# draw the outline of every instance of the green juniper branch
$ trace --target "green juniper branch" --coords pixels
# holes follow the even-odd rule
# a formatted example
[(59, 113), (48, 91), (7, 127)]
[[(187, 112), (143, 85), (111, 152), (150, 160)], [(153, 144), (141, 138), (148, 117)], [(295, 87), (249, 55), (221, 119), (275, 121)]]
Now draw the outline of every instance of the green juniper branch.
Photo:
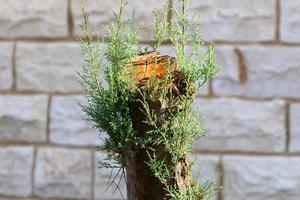
[[(88, 15), (83, 5), (83, 22), (81, 26), (85, 36), (80, 41), (85, 63), (80, 74), (82, 85), (87, 95), (87, 104), (82, 106), (87, 118), (99, 132), (106, 132), (108, 136), (101, 148), (107, 152), (108, 158), (101, 163), (103, 167), (124, 169), (128, 163), (131, 157), (135, 156), (137, 150), (146, 151), (149, 159), (147, 163), (154, 176), (158, 178), (165, 187), (169, 198), (173, 200), (188, 200), (209, 199), (216, 189), (212, 183), (200, 184), (195, 178), (185, 191), (180, 191), (176, 185), (172, 184), (174, 177), (174, 171), (178, 163), (190, 153), (194, 141), (202, 136), (203, 132), (198, 112), (192, 110), (192, 104), (195, 92), (206, 83), (208, 79), (214, 77), (219, 69), (216, 63), (214, 51), (214, 45), (210, 45), (207, 53), (201, 53), (202, 37), (200, 29), (190, 32), (194, 24), (188, 20), (188, 0), (179, 0), (182, 4), (181, 13), (175, 7), (171, 8), (177, 16), (168, 24), (168, 6), (161, 10), (154, 11), (154, 36), (150, 44), (155, 52), (165, 39), (170, 41), (176, 53), (176, 60), (183, 77), (180, 86), (183, 90), (181, 95), (173, 95), (170, 85), (174, 84), (174, 78), (171, 72), (167, 72), (164, 80), (159, 80), (152, 76), (144, 87), (138, 87), (133, 77), (127, 73), (128, 67), (132, 66), (132, 60), (141, 53), (139, 46), (138, 35), (140, 28), (135, 25), (134, 13), (130, 20), (124, 21), (122, 17), (126, 4), (125, 0), (120, 0), (119, 13), (114, 13), (117, 22), (105, 25), (107, 43), (102, 45), (102, 40), (93, 41), (94, 34), (88, 23)], [(144, 123), (151, 127), (144, 138), (139, 136), (134, 128), (129, 106), (130, 102), (139, 102), (145, 116)], [(162, 117), (157, 115), (151, 107), (150, 103), (160, 101), (167, 114)], [(159, 158), (155, 148), (162, 145), (170, 157), (170, 161)], [(108, 88), (104, 88), (104, 84), (100, 79), (100, 73), (104, 70)], [(190, 53), (186, 52), (186, 44), (191, 44)], [(186, 167), (191, 168), (191, 162)]]

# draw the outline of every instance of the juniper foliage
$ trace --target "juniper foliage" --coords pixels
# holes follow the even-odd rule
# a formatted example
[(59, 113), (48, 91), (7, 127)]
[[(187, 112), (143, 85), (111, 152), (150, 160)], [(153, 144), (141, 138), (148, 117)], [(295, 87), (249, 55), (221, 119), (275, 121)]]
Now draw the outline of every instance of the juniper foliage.
[[(191, 152), (192, 143), (203, 135), (200, 114), (191, 108), (195, 92), (199, 89), (218, 72), (219, 68), (216, 63), (214, 51), (214, 45), (210, 45), (207, 52), (203, 54), (201, 33), (199, 29), (194, 30), (193, 20), (188, 20), (188, 0), (177, 0), (182, 3), (181, 11), (174, 7), (172, 9), (176, 17), (170, 21), (168, 17), (169, 8), (167, 4), (162, 10), (154, 10), (154, 35), (150, 45), (155, 52), (164, 41), (170, 41), (176, 53), (176, 59), (184, 77), (185, 95), (173, 96), (169, 85), (174, 81), (170, 71), (163, 80), (150, 79), (147, 85), (141, 88), (136, 85), (134, 78), (127, 73), (127, 68), (132, 65), (132, 60), (140, 54), (145, 52), (148, 48), (142, 49), (138, 41), (138, 36), (140, 28), (136, 26), (134, 15), (128, 20), (123, 20), (123, 14), (126, 3), (120, 0), (119, 12), (115, 13), (116, 22), (105, 26), (106, 34), (98, 36), (88, 24), (89, 15), (82, 6), (84, 15), (81, 28), (85, 35), (79, 40), (83, 52), (85, 64), (80, 74), (81, 82), (86, 94), (87, 104), (82, 106), (87, 118), (99, 132), (106, 132), (108, 136), (101, 148), (106, 151), (108, 156), (102, 164), (103, 167), (124, 169), (129, 158), (135, 154), (136, 149), (142, 149), (147, 152), (149, 157), (148, 166), (156, 177), (164, 184), (170, 198), (174, 200), (184, 200), (209, 199), (216, 189), (214, 183), (199, 184), (195, 178), (194, 183), (184, 192), (180, 191), (173, 185), (169, 184), (174, 175), (173, 172), (177, 162)], [(146, 123), (153, 128), (147, 132), (147, 137), (140, 138), (135, 132), (130, 114), (129, 103), (133, 101), (139, 101), (142, 105)], [(163, 121), (151, 110), (149, 103), (158, 100), (163, 101), (169, 114)], [(171, 157), (171, 164), (158, 159), (153, 146), (162, 144)], [(191, 48), (188, 54), (186, 47), (188, 44)], [(104, 80), (99, 76), (104, 72)], [(137, 95), (142, 98), (137, 99)], [(190, 168), (193, 163), (189, 163)]]

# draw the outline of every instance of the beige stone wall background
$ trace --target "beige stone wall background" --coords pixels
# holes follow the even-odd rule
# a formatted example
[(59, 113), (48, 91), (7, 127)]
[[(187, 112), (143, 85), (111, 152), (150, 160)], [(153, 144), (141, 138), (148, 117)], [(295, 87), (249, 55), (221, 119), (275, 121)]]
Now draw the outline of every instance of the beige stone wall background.
[[(191, 10), (200, 13), (204, 40), (216, 42), (218, 59), (223, 71), (200, 93), (195, 102), (195, 107), (199, 107), (205, 117), (206, 137), (195, 144), (193, 157), (198, 159), (195, 165), (195, 175), (199, 172), (202, 182), (211, 177), (225, 187), (215, 200), (300, 200), (300, 0), (191, 0)], [(95, 145), (102, 143), (100, 138), (83, 119), (84, 117), (77, 103), (85, 101), (75, 71), (82, 64), (81, 51), (75, 38), (81, 34), (78, 24), (81, 20), (81, 14), (79, 0), (0, 0), (0, 200), (19, 199), (27, 200), (50, 199), (95, 199), (99, 200), (120, 199), (119, 193), (111, 194), (114, 190), (115, 186), (105, 193), (107, 182), (110, 172), (98, 169), (98, 162), (103, 155), (96, 151)], [(163, 0), (130, 0), (125, 16), (130, 16), (130, 12), (135, 9), (138, 22), (145, 27), (141, 39), (145, 43), (150, 37), (151, 10), (164, 4)], [(87, 6), (91, 13), (91, 22), (97, 26), (97, 31), (101, 30), (100, 26), (112, 20), (111, 10), (117, 8), (118, 0), (87, 0)], [(160, 51), (172, 53), (169, 45), (165, 45)]]

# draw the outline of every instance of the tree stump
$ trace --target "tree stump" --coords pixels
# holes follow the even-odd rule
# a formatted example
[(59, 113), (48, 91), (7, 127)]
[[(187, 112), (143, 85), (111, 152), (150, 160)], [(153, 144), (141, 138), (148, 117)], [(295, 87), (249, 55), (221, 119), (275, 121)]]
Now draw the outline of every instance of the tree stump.
[[(128, 200), (165, 200), (169, 199), (163, 183), (155, 176), (146, 163), (150, 160), (147, 153), (144, 149), (137, 149), (135, 151), (135, 155), (128, 159), (126, 166), (127, 196)], [(155, 51), (138, 56), (133, 62), (133, 68), (128, 68), (128, 73), (135, 73), (134, 79), (139, 87), (142, 87), (146, 85), (151, 77), (155, 79), (164, 79), (169, 67), (169, 71), (173, 77), (174, 75), (173, 83), (168, 87), (172, 87), (173, 95), (182, 95), (184, 91), (183, 83), (180, 69), (176, 62), (175, 58), (168, 56), (161, 55)], [(181, 158), (175, 165), (171, 165), (171, 159), (169, 154), (162, 145), (157, 146), (153, 145), (153, 148), (159, 160), (163, 160), (172, 170), (173, 180), (170, 180), (170, 185), (176, 186), (179, 191), (184, 191), (193, 184), (190, 167), (187, 161), (187, 157)], [(151, 127), (145, 123), (145, 115), (143, 111), (142, 103), (138, 101), (140, 97), (137, 95), (137, 101), (130, 102), (130, 112), (134, 128), (138, 136), (142, 138), (147, 136), (147, 132), (151, 130)], [(147, 100), (150, 110), (154, 112), (158, 119), (164, 120), (164, 116), (167, 115), (164, 103), (159, 100), (152, 102)]]

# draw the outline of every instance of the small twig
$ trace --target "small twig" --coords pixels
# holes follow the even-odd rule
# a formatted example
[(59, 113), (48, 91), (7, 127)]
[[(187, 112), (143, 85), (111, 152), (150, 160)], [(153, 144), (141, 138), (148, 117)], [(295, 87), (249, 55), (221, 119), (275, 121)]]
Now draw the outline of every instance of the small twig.
[[(122, 172), (118, 182), (117, 185), (118, 186), (119, 186), (123, 177), (123, 172)], [(117, 191), (115, 190), (113, 193), (115, 193)], [(120, 193), (122, 193), (121, 190)]]
[[(113, 167), (110, 172), (110, 174), (109, 178), (107, 182), (107, 184), (108, 186), (112, 177), (113, 171)], [(108, 187), (106, 190), (107, 192)]]
[[(182, 36), (185, 37), (185, 30), (186, 32), (185, 27), (185, 23), (184, 25), (185, 21), (186, 7), (186, 0), (182, 0), (182, 25), (181, 23), (182, 27)], [(183, 56), (185, 53), (185, 47), (184, 40), (182, 37), (182, 44)]]
[(122, 17), (124, 9), (125, 3), (124, 5), (124, 0), (120, 0), (119, 14), (117, 19), (118, 21), (118, 34), (120, 32), (122, 25)]
[(125, 199), (121, 191), (121, 190), (118, 185), (114, 183), (119, 191), (122, 197), (122, 200), (126, 200)]
[(121, 167), (120, 167), (117, 173), (112, 181), (108, 186), (105, 191), (107, 191), (111, 186), (111, 185), (115, 183), (115, 181), (121, 170)]
[(81, 0), (81, 6), (83, 17), (83, 23), (82, 28), (85, 35), (87, 39), (87, 42), (90, 48), (91, 45), (91, 40), (92, 40), (91, 36), (89, 32), (88, 23), (88, 18), (89, 16), (86, 10), (85, 5), (85, 0)]
[(201, 87), (207, 82), (207, 78), (209, 77), (205, 76), (203, 82), (202, 81), (200, 85), (199, 83), (199, 87)]

